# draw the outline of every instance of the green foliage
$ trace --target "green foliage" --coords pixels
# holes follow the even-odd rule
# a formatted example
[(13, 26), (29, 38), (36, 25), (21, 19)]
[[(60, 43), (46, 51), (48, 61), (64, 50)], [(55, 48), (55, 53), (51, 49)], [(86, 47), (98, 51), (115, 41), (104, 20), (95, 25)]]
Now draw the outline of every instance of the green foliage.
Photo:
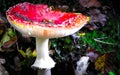
[(67, 37), (55, 39), (52, 39), (51, 42), (51, 47), (59, 50), (63, 50), (65, 52), (69, 52), (73, 50), (74, 50), (75, 47), (73, 41), (70, 37), (70, 36)]
[(27, 48), (26, 51), (22, 50), (23, 49), (18, 50), (19, 52), (22, 56), (22, 57), (27, 58), (33, 58), (34, 57), (33, 54), (32, 50), (29, 48)]
[(21, 64), (22, 68), (28, 68), (29, 67), (33, 64), (34, 60), (33, 60), (35, 56), (33, 54), (32, 50), (29, 48), (28, 47), (25, 51), (21, 49), (19, 50), (18, 51), (23, 58), (24, 58), (21, 62)]
[(96, 48), (96, 46), (99, 51), (100, 49), (100, 48), (97, 43), (98, 42), (94, 41), (94, 38), (98, 38), (99, 37), (98, 32), (99, 31), (93, 30), (95, 31), (87, 32), (86, 32), (85, 36), (80, 36), (80, 38), (82, 42), (83, 45), (86, 45), (87, 44), (93, 47), (94, 48)]
[(109, 75), (115, 75), (115, 73), (111, 71), (110, 70)]
[(80, 35), (81, 39), (83, 45), (87, 44), (92, 47), (98, 50), (103, 53), (105, 51), (113, 51), (114, 47), (116, 47), (118, 43), (118, 40), (116, 39), (118, 36), (119, 35), (115, 33), (117, 33), (117, 25), (115, 20), (112, 19), (108, 21), (106, 25), (106, 26), (101, 29), (97, 29), (92, 31), (85, 31), (86, 35), (85, 33), (85, 36), (81, 36)]

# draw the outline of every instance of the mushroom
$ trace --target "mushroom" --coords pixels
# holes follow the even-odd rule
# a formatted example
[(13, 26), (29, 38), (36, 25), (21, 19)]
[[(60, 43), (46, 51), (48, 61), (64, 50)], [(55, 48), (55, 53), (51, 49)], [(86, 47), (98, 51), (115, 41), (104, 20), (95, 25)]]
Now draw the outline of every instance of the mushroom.
[[(64, 37), (72, 34), (78, 31), (79, 30), (87, 23), (88, 19), (86, 16), (80, 13), (81, 14), (76, 14), (69, 12), (62, 12), (57, 10), (53, 10), (46, 5), (44, 4), (34, 4), (26, 2), (22, 3), (21, 3), (14, 5), (16, 6), (11, 7), (6, 11), (6, 15), (9, 22), (14, 28), (23, 34), (31, 36), (36, 38), (36, 46), (37, 56), (35, 61), (33, 65), (31, 66), (40, 69), (50, 69), (54, 67), (55, 66), (55, 62), (53, 60), (49, 55), (48, 44), (49, 39), (52, 38)], [(39, 70), (38, 74), (40, 72)]]

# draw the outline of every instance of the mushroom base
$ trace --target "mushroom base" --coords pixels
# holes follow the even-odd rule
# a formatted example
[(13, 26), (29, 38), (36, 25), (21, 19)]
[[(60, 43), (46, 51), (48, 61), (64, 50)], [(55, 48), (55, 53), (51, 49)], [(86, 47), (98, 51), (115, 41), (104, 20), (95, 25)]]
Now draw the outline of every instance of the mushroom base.
[(38, 75), (51, 75), (51, 70), (49, 69), (41, 69), (43, 70), (39, 69), (38, 70)]
[(32, 64), (32, 68), (46, 69), (50, 69), (54, 67), (55, 66), (55, 62), (53, 60), (49, 55), (48, 44), (49, 39), (47, 38), (36, 38), (36, 48), (37, 56), (35, 61), (33, 65)]
[(54, 67), (55, 63), (50, 57), (47, 57), (47, 59), (36, 59), (34, 63), (31, 67), (33, 68), (44, 69), (50, 69)]

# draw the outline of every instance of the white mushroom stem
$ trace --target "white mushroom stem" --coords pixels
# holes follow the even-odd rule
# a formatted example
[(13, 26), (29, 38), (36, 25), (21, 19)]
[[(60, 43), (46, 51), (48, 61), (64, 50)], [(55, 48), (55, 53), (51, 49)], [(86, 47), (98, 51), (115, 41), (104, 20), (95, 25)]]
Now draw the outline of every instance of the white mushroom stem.
[(39, 68), (38, 73), (38, 75), (51, 75), (51, 70), (50, 69), (46, 69), (40, 70)]
[(49, 55), (48, 44), (49, 39), (47, 38), (36, 38), (36, 48), (37, 56), (35, 61), (33, 65), (31, 66), (33, 67), (41, 69), (50, 69), (54, 67), (55, 66), (55, 62), (53, 60)]

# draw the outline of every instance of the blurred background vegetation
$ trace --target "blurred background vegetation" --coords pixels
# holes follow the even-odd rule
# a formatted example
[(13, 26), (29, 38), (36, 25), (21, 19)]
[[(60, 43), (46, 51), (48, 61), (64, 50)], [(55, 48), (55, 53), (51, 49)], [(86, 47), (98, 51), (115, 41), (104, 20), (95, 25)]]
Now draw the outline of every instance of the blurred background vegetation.
[[(71, 65), (68, 61), (72, 61), (72, 65), (75, 66), (75, 62), (82, 56), (86, 56), (91, 52), (98, 55), (94, 62), (90, 61), (95, 66), (91, 66), (95, 68), (93, 69), (88, 69), (88, 74), (86, 75), (114, 75), (110, 72), (112, 72), (116, 75), (120, 74), (120, 64), (119, 66), (120, 60), (120, 14), (119, 10), (120, 8), (119, 4), (114, 4), (119, 2), (112, 0), (0, 0), (0, 58), (3, 58), (7, 61), (4, 65), (8, 71), (10, 75), (27, 75), (27, 74), (31, 73), (35, 74), (34, 70), (30, 69), (30, 67), (33, 62), (36, 55), (35, 50), (35, 42), (34, 38), (22, 35), (10, 26), (10, 25), (7, 21), (5, 14), (6, 10), (10, 7), (16, 4), (24, 2), (28, 2), (38, 4), (43, 4), (41, 3), (47, 4), (53, 8), (54, 9), (58, 9), (62, 11), (68, 12), (81, 13), (89, 17), (90, 17), (90, 21), (80, 30), (76, 33), (72, 35), (62, 38), (60, 38), (50, 39), (50, 54), (53, 59), (58, 63), (56, 67), (52, 69), (53, 75), (56, 75), (63, 74), (59, 72), (62, 72), (62, 69), (66, 67), (61, 67), (58, 65), (63, 65), (63, 63)], [(65, 72), (69, 72), (68, 70), (64, 72), (65, 74), (69, 74)], [(30, 72), (29, 73), (23, 74), (26, 71)], [(61, 68), (60, 71), (58, 71), (58, 68)], [(93, 74), (90, 74), (92, 70)], [(94, 57), (95, 59), (94, 55), (90, 55)]]

